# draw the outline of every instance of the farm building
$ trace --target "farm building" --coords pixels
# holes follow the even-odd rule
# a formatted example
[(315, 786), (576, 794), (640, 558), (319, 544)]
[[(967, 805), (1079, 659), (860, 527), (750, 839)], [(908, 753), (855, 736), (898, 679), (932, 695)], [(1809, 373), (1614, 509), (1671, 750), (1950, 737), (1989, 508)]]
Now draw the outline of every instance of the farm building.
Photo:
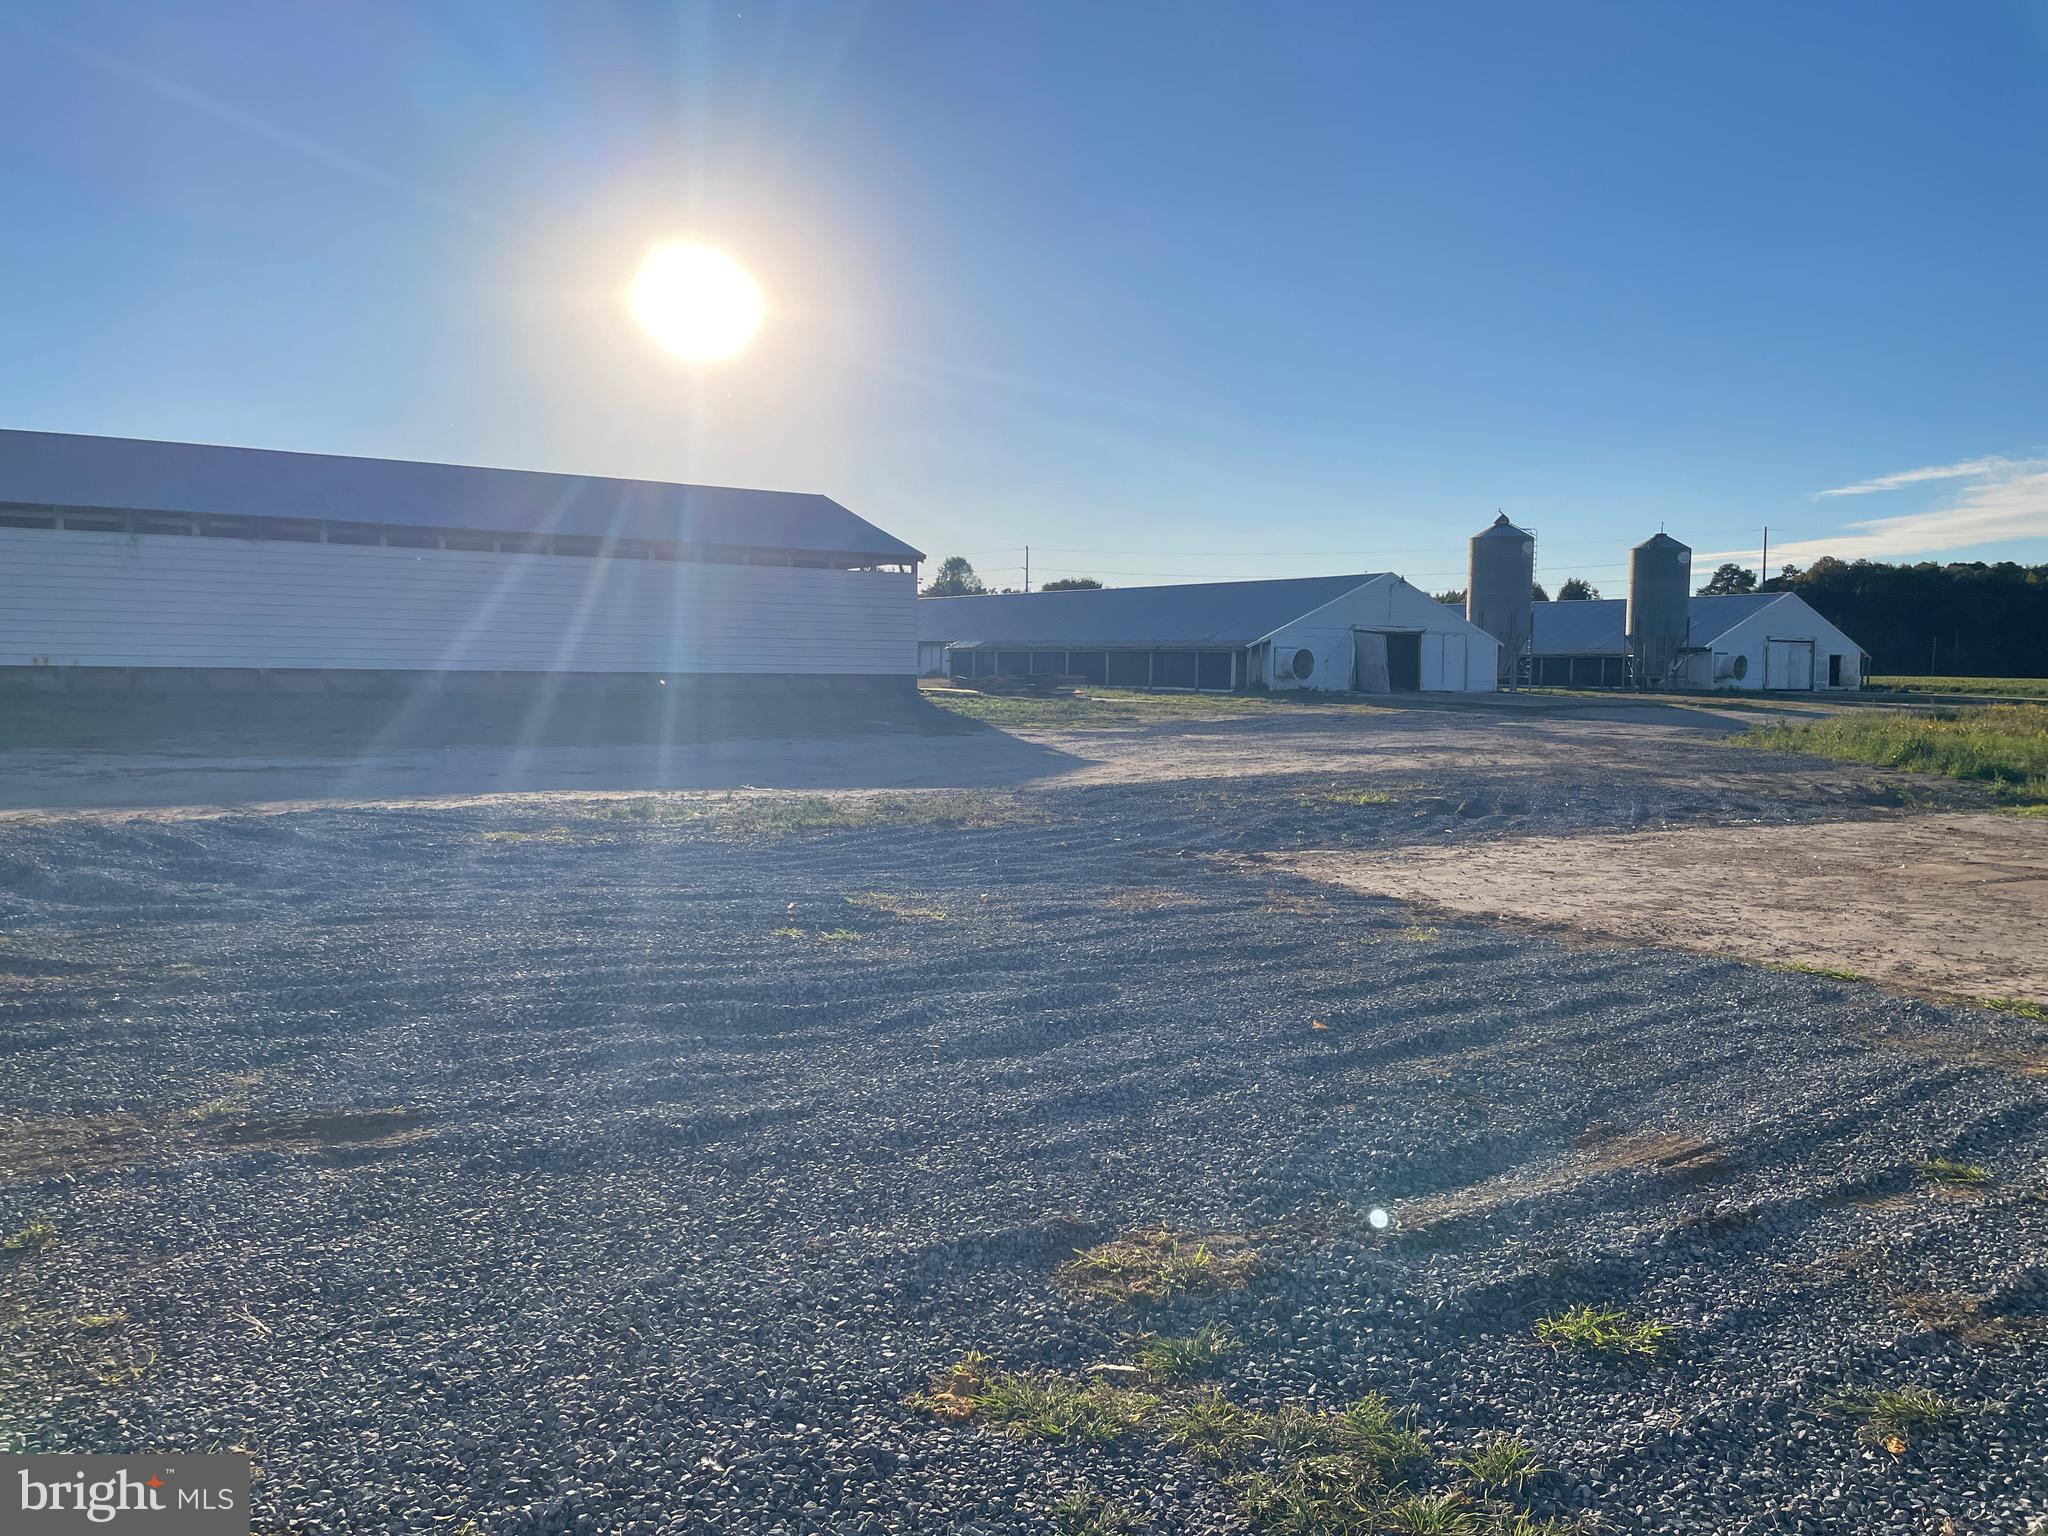
[(413, 674), (546, 674), (618, 678), (814, 678), (910, 687), (915, 665), (916, 550), (820, 495), (21, 431), (0, 431), (0, 678), (39, 683), (171, 681), (226, 687), (262, 678), (289, 687), (351, 686)]
[(927, 598), (917, 604), (920, 672), (962, 678), (1044, 675), (1069, 676), (1112, 686), (1219, 691), (1247, 687), (1336, 691), (1492, 691), (1496, 685), (1497, 641), (1392, 573), (1044, 593)]
[[(1669, 682), (1679, 687), (1757, 690), (1855, 689), (1861, 685), (1862, 653), (1858, 645), (1793, 593), (1763, 593), (1689, 597), (1685, 599), (1686, 631)], [(1534, 603), (1529, 678), (1537, 686), (1622, 687), (1629, 683), (1626, 601), (1596, 600)]]

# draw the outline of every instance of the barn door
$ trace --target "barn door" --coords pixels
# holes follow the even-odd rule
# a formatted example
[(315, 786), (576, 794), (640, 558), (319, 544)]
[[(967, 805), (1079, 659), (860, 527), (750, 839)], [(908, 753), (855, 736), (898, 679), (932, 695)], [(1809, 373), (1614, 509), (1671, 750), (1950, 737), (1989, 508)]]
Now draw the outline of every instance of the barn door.
[(1438, 687), (1445, 691), (1461, 691), (1465, 690), (1466, 649), (1467, 637), (1461, 634), (1445, 634), (1441, 636), (1442, 650), (1441, 670)]
[(1353, 689), (1363, 693), (1386, 693), (1391, 691), (1388, 665), (1387, 638), (1384, 634), (1354, 630), (1354, 664)]
[(1814, 650), (1812, 641), (1767, 640), (1765, 686), (1770, 689), (1807, 691), (1813, 688)]

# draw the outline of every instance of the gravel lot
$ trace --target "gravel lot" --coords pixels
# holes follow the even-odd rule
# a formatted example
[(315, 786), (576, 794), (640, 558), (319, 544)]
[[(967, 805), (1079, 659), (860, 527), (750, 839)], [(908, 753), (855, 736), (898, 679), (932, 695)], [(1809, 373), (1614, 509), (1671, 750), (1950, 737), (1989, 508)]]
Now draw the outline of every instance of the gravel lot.
[[(1499, 1430), (1525, 1438), (1544, 1466), (1517, 1504), (1610, 1531), (2016, 1532), (2048, 1509), (2048, 1025), (1665, 949), (1595, 948), (1454, 920), (1261, 869), (1244, 854), (1685, 825), (1834, 820), (1897, 797), (1883, 776), (1737, 753), (1725, 778), (1700, 774), (1684, 733), (1644, 733), (1619, 774), (1612, 728), (1576, 747), (1464, 722), (1453, 746), (1391, 716), (1377, 756), (1280, 749), (1262, 721), (1144, 733), (1184, 774), (861, 798), (568, 799), (15, 825), (0, 831), (1, 1231), (50, 1222), (55, 1240), (0, 1253), (10, 1344), (0, 1385), (0, 1438), (28, 1450), (250, 1448), (261, 1467), (258, 1528), (310, 1532), (1042, 1532), (1058, 1500), (1084, 1487), (1151, 1515), (1151, 1533), (1245, 1529), (1225, 1481), (1149, 1431), (1100, 1446), (1020, 1440), (919, 1414), (903, 1401), (963, 1351), (1073, 1374), (1129, 1358), (1133, 1332), (1220, 1322), (1244, 1342), (1217, 1383), (1246, 1406), (1335, 1405), (1373, 1389), (1410, 1408), (1444, 1456)], [(1263, 1263), (1250, 1287), (1139, 1318), (1063, 1292), (1053, 1272), (1077, 1247), (1160, 1222), (1250, 1237)], [(1534, 1321), (1578, 1301), (1673, 1325), (1665, 1356), (1636, 1362), (1536, 1347)], [(1860, 1443), (1841, 1396), (1907, 1385), (1939, 1392), (1953, 1416), (1899, 1454)], [(1983, 1165), (1989, 1182), (1957, 1188), (1916, 1170), (1935, 1156)], [(1257, 775), (1204, 763), (1254, 753)]]

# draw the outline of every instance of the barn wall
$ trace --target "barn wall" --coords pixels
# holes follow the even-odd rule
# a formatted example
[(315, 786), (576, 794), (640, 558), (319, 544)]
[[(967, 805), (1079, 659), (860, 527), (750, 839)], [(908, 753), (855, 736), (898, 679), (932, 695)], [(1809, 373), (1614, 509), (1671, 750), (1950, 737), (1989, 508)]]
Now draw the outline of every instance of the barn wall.
[[(1826, 691), (1829, 654), (1843, 655), (1841, 689), (1849, 690), (1861, 687), (1861, 656), (1857, 645), (1797, 596), (1771, 604), (1710, 642), (1717, 665), (1722, 657), (1746, 656), (1748, 669), (1743, 680), (1719, 679), (1699, 685), (1759, 692), (1766, 684), (1766, 651), (1769, 638), (1813, 640), (1815, 689)], [(1773, 689), (1784, 685), (1775, 677), (1769, 680)]]
[(914, 577), (899, 573), (88, 532), (0, 529), (0, 666), (639, 672), (912, 676), (917, 665)]
[[(1497, 642), (1457, 613), (1396, 577), (1383, 575), (1274, 633), (1267, 653), (1274, 675), (1299, 648), (1312, 651), (1315, 666), (1307, 680), (1276, 675), (1264, 679), (1276, 690), (1344, 691), (1351, 687), (1354, 628), (1422, 629), (1422, 690), (1495, 692)], [(1446, 670), (1444, 636), (1464, 638), (1462, 672), (1454, 659)]]

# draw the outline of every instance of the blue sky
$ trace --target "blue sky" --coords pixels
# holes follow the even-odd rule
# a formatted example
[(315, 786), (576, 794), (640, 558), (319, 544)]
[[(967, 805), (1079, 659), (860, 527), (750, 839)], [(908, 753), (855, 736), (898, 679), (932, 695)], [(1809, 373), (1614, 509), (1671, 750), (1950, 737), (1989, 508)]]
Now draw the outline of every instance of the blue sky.
[[(2048, 4), (1922, 3), (1160, 4), (394, 4), (14, 4), (1, 13), (0, 424), (826, 491), (935, 556), (965, 551), (997, 582), (1075, 573), (1128, 582), (1394, 568), (1429, 588), (1461, 584), (1463, 540), (1501, 509), (1539, 532), (1539, 575), (1584, 574), (1618, 594), (1626, 546), (1663, 525), (1706, 556), (1754, 550), (1763, 523), (1784, 556), (2048, 558)], [(741, 359), (693, 370), (660, 353), (631, 322), (622, 293), (649, 247), (673, 237), (719, 244), (760, 279), (769, 319)]]

